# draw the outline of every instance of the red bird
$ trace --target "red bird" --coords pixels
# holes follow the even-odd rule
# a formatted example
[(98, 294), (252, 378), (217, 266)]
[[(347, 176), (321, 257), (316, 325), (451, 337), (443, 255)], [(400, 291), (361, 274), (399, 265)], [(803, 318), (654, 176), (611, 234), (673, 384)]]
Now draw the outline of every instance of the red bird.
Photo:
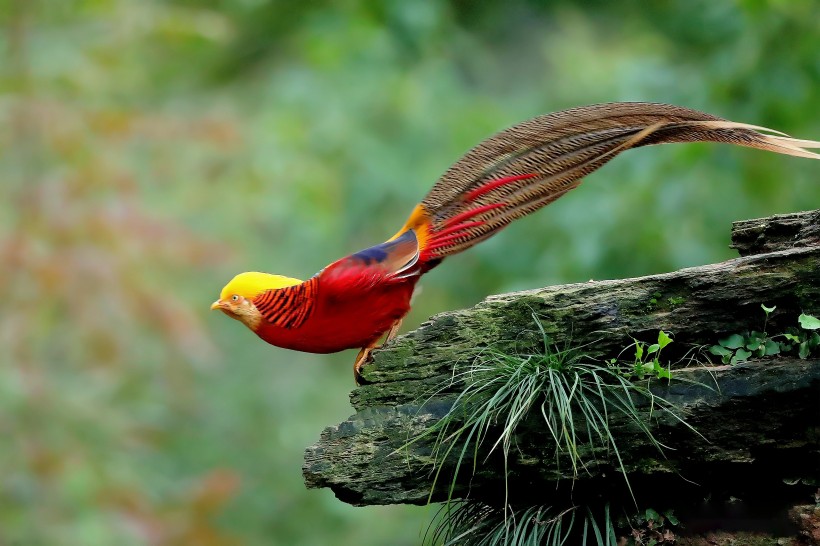
[(629, 148), (654, 144), (701, 141), (722, 142), (819, 160), (820, 156), (803, 148), (820, 148), (820, 142), (793, 139), (762, 127), (733, 122), (687, 108), (651, 103), (611, 103), (576, 108), (540, 116), (512, 127), (480, 143), (446, 171), (412, 213), (404, 226), (388, 241), (337, 260), (306, 281), (256, 272), (238, 274), (223, 289), (218, 300), (211, 306), (244, 323), (262, 339), (279, 347), (314, 353), (327, 353), (361, 347), (354, 364), (354, 378), (360, 383), (360, 369), (385, 333), (387, 342), (393, 338), (409, 309), (414, 288), (420, 277), (450, 255), (460, 252), (491, 236), (511, 222), (545, 206), (579, 185), (583, 177)]

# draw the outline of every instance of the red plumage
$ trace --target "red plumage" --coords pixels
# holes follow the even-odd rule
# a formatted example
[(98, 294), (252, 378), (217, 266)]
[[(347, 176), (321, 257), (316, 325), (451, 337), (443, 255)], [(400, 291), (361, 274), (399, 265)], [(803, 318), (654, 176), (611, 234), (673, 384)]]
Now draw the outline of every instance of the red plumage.
[(316, 296), (311, 313), (298, 328), (287, 329), (268, 321), (263, 321), (255, 331), (263, 340), (280, 347), (312, 353), (330, 353), (352, 348), (371, 347), (398, 321), (410, 311), (410, 300), (419, 276), (397, 278), (384, 268), (360, 263), (352, 264), (341, 260), (327, 267), (315, 277), (317, 281)]

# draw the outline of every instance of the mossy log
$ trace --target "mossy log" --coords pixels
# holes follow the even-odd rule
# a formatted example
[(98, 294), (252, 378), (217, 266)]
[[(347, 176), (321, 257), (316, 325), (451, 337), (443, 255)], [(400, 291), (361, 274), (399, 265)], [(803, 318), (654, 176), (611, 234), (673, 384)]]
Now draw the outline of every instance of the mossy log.
[[(446, 497), (450, 479), (446, 465), (433, 493), (431, 437), (406, 445), (448, 412), (459, 390), (450, 378), (481, 349), (488, 347), (510, 353), (531, 352), (543, 347), (542, 333), (534, 325), (535, 316), (556, 346), (582, 346), (589, 358), (603, 360), (619, 356), (635, 339), (652, 343), (661, 329), (675, 336), (663, 355), (671, 362), (695, 358), (700, 364), (677, 371), (700, 385), (682, 381), (656, 382), (651, 389), (674, 403), (697, 434), (670, 417), (654, 412), (653, 434), (669, 448), (661, 452), (639, 431), (614, 417), (612, 424), (637, 501), (661, 498), (674, 488), (676, 499), (791, 497), (798, 489), (788, 484), (820, 482), (820, 355), (802, 359), (795, 355), (767, 357), (731, 366), (710, 364), (706, 348), (728, 334), (764, 329), (763, 304), (776, 307), (764, 326), (770, 336), (795, 326), (800, 313), (820, 315), (820, 210), (735, 223), (733, 242), (746, 256), (721, 263), (639, 278), (588, 282), (493, 296), (470, 309), (442, 313), (378, 351), (363, 373), (367, 384), (352, 391), (351, 401), (356, 413), (343, 423), (327, 428), (305, 454), (304, 475), (307, 487), (330, 487), (340, 500), (356, 505), (404, 503), (420, 504)], [(621, 495), (624, 482), (612, 453), (591, 453), (597, 463), (574, 475), (570, 465), (556, 465), (556, 457), (541, 416), (533, 416), (518, 430), (506, 469), (497, 452), (488, 458), (479, 453), (475, 474), (464, 472), (455, 481), (454, 498), (469, 496), (489, 503), (502, 497), (513, 503), (550, 504), (562, 494), (575, 497)]]

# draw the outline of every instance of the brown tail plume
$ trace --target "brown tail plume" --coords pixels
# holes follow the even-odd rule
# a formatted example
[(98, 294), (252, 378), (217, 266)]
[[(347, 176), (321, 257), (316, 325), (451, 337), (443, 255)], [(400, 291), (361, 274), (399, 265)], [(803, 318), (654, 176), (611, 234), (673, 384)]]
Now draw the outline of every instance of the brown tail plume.
[(463, 250), (489, 237), (511, 222), (549, 204), (580, 184), (582, 178), (629, 148), (665, 143), (706, 141), (727, 143), (820, 160), (820, 155), (805, 148), (820, 148), (820, 142), (794, 139), (771, 129), (725, 120), (699, 111), (670, 105), (649, 103), (608, 103), (576, 108), (540, 116), (507, 129), (477, 145), (444, 173), (421, 203), (420, 209), (408, 223), (410, 227), (419, 213), (423, 214), (427, 230), (422, 251), (422, 261), (435, 261)]

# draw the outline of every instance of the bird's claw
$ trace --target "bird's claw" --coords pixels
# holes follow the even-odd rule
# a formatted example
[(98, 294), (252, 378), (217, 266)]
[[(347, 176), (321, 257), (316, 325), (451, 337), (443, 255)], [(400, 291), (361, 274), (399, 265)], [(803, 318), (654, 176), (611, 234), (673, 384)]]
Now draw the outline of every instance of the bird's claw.
[(357, 356), (353, 366), (354, 380), (357, 386), (361, 386), (369, 383), (361, 376), (361, 370), (364, 365), (372, 361), (372, 347), (369, 347), (361, 349)]

